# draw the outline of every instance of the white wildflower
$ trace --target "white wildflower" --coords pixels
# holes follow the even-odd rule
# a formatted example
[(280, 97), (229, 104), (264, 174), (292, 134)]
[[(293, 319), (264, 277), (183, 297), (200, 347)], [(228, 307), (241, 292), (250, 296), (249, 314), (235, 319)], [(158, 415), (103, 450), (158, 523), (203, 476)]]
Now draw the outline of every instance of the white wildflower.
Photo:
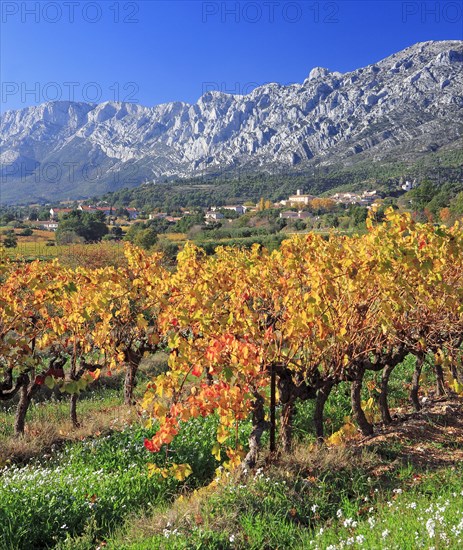
[(435, 534), (435, 521), (431, 518), (430, 517), (426, 523), (426, 529), (430, 538), (433, 538)]

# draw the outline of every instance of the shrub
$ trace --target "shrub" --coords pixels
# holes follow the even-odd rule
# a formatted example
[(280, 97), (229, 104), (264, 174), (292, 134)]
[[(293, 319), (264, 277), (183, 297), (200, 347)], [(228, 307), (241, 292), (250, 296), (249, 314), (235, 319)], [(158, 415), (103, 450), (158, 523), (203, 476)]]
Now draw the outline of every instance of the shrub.
[(17, 239), (16, 235), (12, 232), (4, 236), (3, 241), (3, 246), (6, 248), (15, 248), (17, 245)]

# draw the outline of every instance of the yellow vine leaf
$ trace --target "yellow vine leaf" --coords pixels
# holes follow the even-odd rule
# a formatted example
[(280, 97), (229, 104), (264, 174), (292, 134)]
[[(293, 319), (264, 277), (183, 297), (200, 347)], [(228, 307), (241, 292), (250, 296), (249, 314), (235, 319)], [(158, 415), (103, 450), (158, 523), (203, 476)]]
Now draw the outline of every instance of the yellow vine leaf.
[(220, 461), (221, 457), (221, 448), (219, 443), (217, 442), (213, 445), (212, 450), (212, 455), (217, 459), (215, 460)]
[(456, 393), (460, 395), (463, 394), (463, 384), (462, 384), (456, 379), (454, 379), (450, 386), (452, 390)]
[(163, 478), (167, 478), (169, 475), (169, 471), (165, 468), (161, 468), (156, 465), (156, 464), (152, 463), (148, 463), (147, 465), (148, 469), (148, 476), (151, 477), (156, 474), (161, 475)]
[(357, 433), (357, 429), (355, 425), (349, 416), (344, 418), (345, 423), (338, 431), (333, 433), (327, 440), (327, 443), (334, 446), (338, 446), (342, 444), (347, 440), (352, 437)]
[(146, 392), (141, 402), (141, 407), (146, 410), (151, 405), (155, 398), (155, 397), (152, 392)]
[(192, 470), (191, 466), (187, 463), (182, 463), (184, 464), (173, 464), (170, 468), (170, 472), (172, 476), (176, 479), (180, 481), (184, 480), (192, 474)]
[(220, 424), (217, 430), (217, 436), (216, 438), (219, 444), (223, 443), (227, 440), (229, 436), (229, 432), (227, 428)]

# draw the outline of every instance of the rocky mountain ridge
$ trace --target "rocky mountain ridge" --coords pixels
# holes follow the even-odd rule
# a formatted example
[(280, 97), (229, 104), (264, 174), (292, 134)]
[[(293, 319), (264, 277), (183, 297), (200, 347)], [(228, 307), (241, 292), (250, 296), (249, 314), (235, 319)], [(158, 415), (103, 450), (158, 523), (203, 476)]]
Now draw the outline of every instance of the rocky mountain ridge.
[(369, 66), (343, 74), (319, 67), (312, 69), (304, 83), (285, 86), (274, 83), (260, 86), (246, 96), (209, 91), (194, 104), (176, 102), (147, 107), (135, 104), (107, 102), (99, 104), (68, 102), (55, 102), (4, 113), (0, 119), (0, 160), (2, 165), (0, 199), (1, 203), (86, 197), (128, 186), (133, 187), (144, 182), (172, 177), (188, 177), (240, 170), (253, 171), (298, 170), (317, 165), (350, 164), (367, 159), (380, 162), (389, 155), (412, 160), (429, 151), (459, 143), (463, 134), (463, 41), (421, 42)]

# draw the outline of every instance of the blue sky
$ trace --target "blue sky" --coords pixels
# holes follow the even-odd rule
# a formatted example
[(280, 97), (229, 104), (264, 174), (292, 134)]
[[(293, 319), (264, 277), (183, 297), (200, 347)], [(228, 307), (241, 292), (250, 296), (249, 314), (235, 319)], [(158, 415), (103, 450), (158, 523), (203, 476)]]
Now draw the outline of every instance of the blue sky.
[(125, 100), (148, 106), (175, 100), (194, 102), (208, 89), (245, 94), (258, 85), (273, 81), (284, 84), (303, 81), (314, 66), (321, 66), (342, 72), (365, 66), (417, 42), (428, 40), (463, 39), (463, 9), (461, 1), (297, 1), (274, 0), (225, 2), (221, 1), (84, 1), (70, 0), (24, 1), (2, 0), (0, 45), (1, 111), (20, 108), (54, 99), (86, 101)]

